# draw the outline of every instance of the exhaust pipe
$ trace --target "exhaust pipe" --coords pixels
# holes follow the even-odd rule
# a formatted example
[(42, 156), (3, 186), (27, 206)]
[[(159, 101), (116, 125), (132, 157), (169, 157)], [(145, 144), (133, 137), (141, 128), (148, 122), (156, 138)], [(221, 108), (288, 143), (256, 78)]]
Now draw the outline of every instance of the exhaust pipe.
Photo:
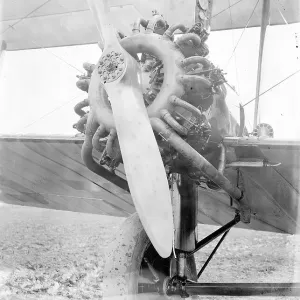
[(191, 165), (196, 168), (221, 188), (227, 192), (231, 197), (237, 201), (237, 204), (241, 205), (240, 204), (239, 200), (242, 199), (243, 195), (240, 189), (236, 187), (220, 172), (211, 164), (200, 154), (187, 143), (178, 135), (174, 131), (174, 130), (160, 119), (158, 118), (150, 118), (151, 124), (154, 130), (164, 138), (175, 150), (188, 160)]

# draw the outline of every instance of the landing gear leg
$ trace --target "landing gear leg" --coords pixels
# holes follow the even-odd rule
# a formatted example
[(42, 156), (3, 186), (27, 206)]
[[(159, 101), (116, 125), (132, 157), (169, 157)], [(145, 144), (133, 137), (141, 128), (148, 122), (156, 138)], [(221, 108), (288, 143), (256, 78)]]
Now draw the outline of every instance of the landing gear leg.
[[(170, 278), (179, 273), (183, 278), (192, 282), (197, 281), (197, 274), (194, 255), (187, 257), (184, 253), (194, 250), (196, 245), (196, 205), (197, 195), (192, 182), (188, 178), (174, 173), (172, 180), (172, 190), (174, 209), (176, 224), (174, 245), (175, 253), (168, 258), (162, 259), (155, 250), (145, 232), (137, 214), (132, 215), (121, 225), (115, 239), (111, 244), (107, 250), (106, 260), (103, 277), (103, 299), (171, 299), (164, 295), (164, 283)], [(179, 296), (171, 296), (177, 299)]]
[[(197, 282), (197, 272), (194, 254), (188, 256), (187, 253), (189, 253), (195, 249), (197, 241), (197, 211), (198, 191), (195, 184), (187, 175), (177, 174), (171, 174), (171, 190), (174, 220), (174, 226), (175, 230), (174, 239), (174, 254), (171, 263), (172, 268), (171, 277), (193, 282)], [(198, 299), (197, 295), (191, 298)]]

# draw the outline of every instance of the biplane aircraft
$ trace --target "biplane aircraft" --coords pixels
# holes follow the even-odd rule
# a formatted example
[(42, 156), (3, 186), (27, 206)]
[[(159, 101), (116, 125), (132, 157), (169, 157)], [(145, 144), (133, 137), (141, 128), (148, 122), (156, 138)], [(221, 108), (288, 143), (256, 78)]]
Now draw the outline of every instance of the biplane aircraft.
[[(26, 49), (98, 43), (103, 53), (96, 64), (85, 63), (86, 74), (78, 77), (77, 86), (88, 93), (88, 97), (76, 105), (75, 111), (81, 118), (74, 126), (83, 135), (63, 137), (37, 136), (0, 136), (1, 201), (6, 203), (115, 216), (128, 217), (119, 230), (107, 252), (103, 283), (103, 299), (144, 299), (209, 295), (300, 295), (300, 285), (295, 283), (258, 284), (219, 284), (198, 282), (205, 268), (233, 226), (263, 231), (295, 234), (300, 232), (299, 203), (300, 140), (275, 139), (272, 125), (258, 122), (259, 100), (262, 92), (260, 88), (265, 33), (268, 26), (300, 22), (299, 1), (295, 0), (230, 0), (167, 0), (163, 1), (121, 0), (88, 0), (4, 1), (1, 25), (2, 52)], [(209, 51), (206, 41), (211, 31), (251, 27), (261, 26), (253, 129), (246, 128), (244, 107), (240, 106), (239, 121), (232, 117), (226, 103), (228, 85), (224, 73), (207, 58)], [(202, 269), (197, 273), (194, 257), (194, 253), (221, 235), (222, 237)], [(198, 224), (218, 224), (220, 228), (202, 240), (197, 239), (196, 229)], [(235, 23), (229, 22), (233, 15)]]

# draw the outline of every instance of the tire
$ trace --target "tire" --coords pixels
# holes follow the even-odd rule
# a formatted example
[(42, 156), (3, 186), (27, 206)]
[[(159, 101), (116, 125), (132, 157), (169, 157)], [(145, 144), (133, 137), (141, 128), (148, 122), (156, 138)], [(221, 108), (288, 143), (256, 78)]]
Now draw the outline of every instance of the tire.
[[(164, 299), (180, 299), (179, 296), (172, 297), (160, 296), (157, 292), (153, 292), (145, 294), (141, 294), (141, 283), (139, 286), (138, 282), (151, 279), (152, 273), (143, 268), (147, 266), (143, 258), (146, 256), (156, 271), (162, 281), (169, 275), (171, 260), (170, 258), (163, 259), (158, 255), (145, 232), (137, 214), (135, 213), (124, 221), (121, 225), (118, 231), (115, 238), (107, 249), (103, 278), (103, 300), (115, 300), (120, 299), (125, 300)], [(190, 263), (189, 269), (195, 270), (195, 264), (194, 259)], [(147, 278), (141, 277), (141, 274), (147, 274)]]

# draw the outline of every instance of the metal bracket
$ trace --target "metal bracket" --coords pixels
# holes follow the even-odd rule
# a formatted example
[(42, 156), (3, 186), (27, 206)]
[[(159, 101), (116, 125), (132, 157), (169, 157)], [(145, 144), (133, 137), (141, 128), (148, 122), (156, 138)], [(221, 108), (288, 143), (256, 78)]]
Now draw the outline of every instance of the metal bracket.
[(238, 168), (238, 186), (239, 188), (242, 192), (242, 196), (238, 201), (240, 205), (239, 209), (240, 211), (241, 221), (244, 223), (249, 224), (251, 220), (251, 211), (245, 191), (244, 187), (244, 183), (242, 174)]

